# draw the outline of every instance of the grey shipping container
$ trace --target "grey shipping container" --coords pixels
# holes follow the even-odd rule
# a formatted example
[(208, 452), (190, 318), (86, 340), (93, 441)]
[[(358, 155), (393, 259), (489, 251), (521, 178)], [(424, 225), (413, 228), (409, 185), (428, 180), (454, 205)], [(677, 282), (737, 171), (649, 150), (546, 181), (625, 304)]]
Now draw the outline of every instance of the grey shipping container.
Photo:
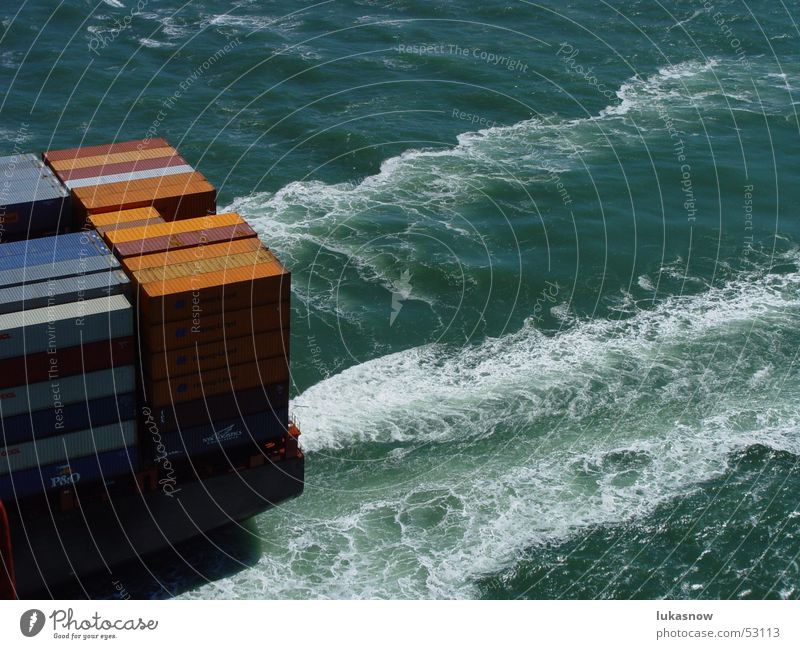
[(33, 266), (25, 266), (8, 270), (0, 270), (0, 286), (6, 288), (27, 284), (82, 275), (89, 275), (95, 273), (101, 273), (120, 269), (120, 263), (114, 255), (109, 254), (90, 257), (83, 257), (78, 260), (70, 259), (54, 263), (46, 263)]
[(65, 406), (73, 403), (84, 402), (116, 394), (122, 394), (135, 391), (135, 373), (133, 364), (109, 369), (63, 377), (58, 377), (56, 373), (51, 380), (30, 384), (26, 384), (4, 389), (0, 395), (0, 417), (10, 417), (21, 413), (38, 411), (48, 408), (61, 409)]
[(129, 301), (123, 294), (60, 305), (0, 315), (0, 358), (11, 358), (58, 348), (65, 348), (99, 340), (129, 336), (133, 334), (133, 311)]
[(193, 172), (194, 168), (189, 165), (181, 165), (177, 166), (165, 167), (155, 169), (146, 169), (130, 172), (105, 175), (97, 177), (68, 180), (63, 183), (70, 189), (94, 186), (119, 182), (130, 182), (135, 180), (148, 179)]
[(43, 466), (85, 457), (134, 445), (136, 441), (136, 425), (134, 419), (95, 428), (29, 442), (13, 446), (0, 447), (0, 475), (39, 466)]
[(125, 273), (119, 270), (102, 273), (96, 273), (35, 283), (31, 283), (0, 289), (0, 314), (11, 313), (28, 309), (34, 309), (118, 294), (128, 294), (130, 283)]

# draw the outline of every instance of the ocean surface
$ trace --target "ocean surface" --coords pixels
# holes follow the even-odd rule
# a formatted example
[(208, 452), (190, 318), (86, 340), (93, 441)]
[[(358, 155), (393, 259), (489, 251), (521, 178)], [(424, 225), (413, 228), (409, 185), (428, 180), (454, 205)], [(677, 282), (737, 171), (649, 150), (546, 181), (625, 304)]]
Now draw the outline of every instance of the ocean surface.
[[(140, 583), (141, 568), (123, 577), (127, 590), (154, 597), (249, 598), (797, 598), (800, 594), (800, 127), (800, 6), (796, 0), (456, 1), (390, 0), (297, 2), (236, 1), (30, 0), (0, 8), (0, 140), (3, 154), (155, 136), (165, 137), (219, 188), (219, 207), (244, 214), (293, 272), (292, 403), (308, 458), (305, 495), (265, 513), (238, 530), (249, 548), (245, 563), (218, 544), (185, 571), (176, 564)], [(114, 596), (107, 582), (85, 586), (92, 594)]]

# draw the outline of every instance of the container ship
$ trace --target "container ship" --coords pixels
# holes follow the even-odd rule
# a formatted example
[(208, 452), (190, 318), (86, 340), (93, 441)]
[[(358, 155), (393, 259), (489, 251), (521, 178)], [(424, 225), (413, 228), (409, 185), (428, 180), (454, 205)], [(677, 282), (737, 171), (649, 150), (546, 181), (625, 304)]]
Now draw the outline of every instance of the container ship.
[(136, 560), (231, 523), (242, 521), (303, 491), (304, 458), (298, 442), (299, 430), (288, 414), (289, 374), (290, 274), (240, 213), (217, 213), (215, 188), (162, 138), (0, 157), (0, 516), (0, 596), (48, 596), (57, 586)]

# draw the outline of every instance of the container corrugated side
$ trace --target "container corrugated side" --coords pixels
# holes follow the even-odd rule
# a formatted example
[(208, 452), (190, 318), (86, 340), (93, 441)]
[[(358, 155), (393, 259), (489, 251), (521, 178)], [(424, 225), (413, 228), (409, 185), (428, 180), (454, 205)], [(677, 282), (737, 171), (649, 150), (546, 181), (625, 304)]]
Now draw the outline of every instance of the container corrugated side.
[(163, 187), (141, 191), (132, 191), (120, 196), (106, 197), (91, 197), (76, 201), (76, 222), (82, 222), (88, 212), (100, 213), (151, 206), (158, 210), (162, 217), (167, 221), (182, 218), (192, 217), (204, 214), (213, 214), (216, 209), (216, 190), (208, 183), (197, 183), (187, 187)]
[(128, 257), (122, 260), (122, 265), (126, 272), (130, 273), (170, 265), (190, 262), (200, 259), (209, 259), (217, 257), (239, 254), (260, 249), (262, 245), (258, 238), (239, 239), (213, 244), (206, 244), (192, 248)]
[(284, 358), (270, 358), (251, 361), (243, 364), (194, 373), (169, 380), (151, 381), (146, 377), (142, 378), (145, 399), (155, 407), (162, 407), (170, 404), (196, 400), (227, 392), (286, 382), (289, 377), (288, 364)]
[(177, 151), (171, 146), (153, 148), (108, 154), (65, 159), (45, 163), (58, 175), (66, 174), (73, 170), (96, 167), (101, 167), (113, 164), (148, 160), (178, 155)]
[(137, 402), (136, 393), (131, 393), (111, 395), (86, 402), (80, 402), (64, 405), (62, 409), (49, 408), (17, 415), (0, 420), (0, 441), (5, 440), (5, 444), (11, 445), (85, 429), (122, 422), (135, 418)]
[(278, 262), (262, 264), (195, 276), (139, 285), (137, 296), (140, 314), (149, 323), (176, 321), (198, 307), (208, 314), (223, 311), (245, 309), (258, 305), (289, 300), (291, 278), (290, 273)]
[(107, 339), (133, 335), (133, 310), (127, 298), (122, 294), (74, 303), (0, 315), (0, 359), (42, 352), (52, 348), (69, 347)]
[(113, 484), (114, 480), (136, 472), (139, 468), (138, 448), (134, 446), (74, 459), (66, 463), (57, 463), (42, 467), (38, 467), (0, 476), (0, 499), (10, 501), (38, 493), (50, 491), (87, 483), (103, 481), (107, 485)]
[(126, 365), (83, 374), (62, 377), (33, 384), (25, 384), (7, 388), (0, 395), (0, 417), (10, 417), (25, 412), (31, 412), (48, 408), (61, 408), (65, 405), (89, 401), (114, 394), (124, 394), (135, 390), (135, 374), (133, 365)]
[(42, 165), (35, 153), (21, 153), (7, 156), (0, 156), (0, 171), (17, 168), (36, 167)]
[[(23, 257), (15, 262), (6, 262), (11, 263), (27, 264), (27, 260), (34, 255), (43, 254), (53, 255), (60, 251), (68, 250), (83, 251), (83, 254), (111, 254), (110, 250), (95, 232), (76, 232), (67, 234), (39, 238), (31, 240), (0, 244), (0, 258), (4, 259), (8, 257)], [(95, 253), (90, 252), (93, 247), (98, 251)]]
[(153, 423), (159, 432), (169, 432), (199, 426), (205, 426), (214, 422), (260, 412), (281, 410), (288, 406), (289, 398), (289, 382), (286, 382), (233, 392), (226, 392), (198, 400), (172, 404), (158, 408), (145, 405), (140, 411), (140, 429), (146, 432)]
[(145, 170), (188, 165), (187, 161), (179, 155), (172, 155), (161, 157), (138, 159), (66, 170), (56, 173), (60, 180), (66, 184), (68, 181), (99, 177)]
[(11, 473), (33, 467), (49, 465), (122, 448), (133, 446), (136, 442), (136, 424), (134, 420), (128, 421), (24, 443), (16, 445), (10, 445), (0, 448), (0, 475)]
[(67, 188), (74, 190), (80, 188), (97, 186), (123, 182), (128, 183), (144, 179), (164, 179), (170, 176), (174, 175), (190, 173), (194, 171), (192, 165), (182, 165), (151, 169), (145, 169), (121, 173), (69, 180), (64, 182)]
[(243, 309), (213, 313), (196, 312), (181, 320), (164, 323), (152, 323), (140, 318), (140, 343), (146, 347), (148, 353), (160, 352), (165, 349), (172, 350), (233, 338), (280, 329), (288, 328), (290, 320), (289, 302), (283, 302), (257, 306), (250, 309)]
[(90, 214), (87, 218), (88, 222), (94, 227), (104, 226), (137, 221), (159, 217), (161, 216), (153, 207), (146, 207), (101, 214)]
[(41, 263), (31, 266), (23, 266), (8, 270), (0, 270), (0, 286), (8, 288), (19, 285), (39, 282), (62, 278), (106, 272), (120, 268), (119, 262), (112, 254), (99, 255), (77, 259), (71, 258), (53, 263)]
[(109, 340), (103, 340), (72, 347), (62, 348), (0, 360), (0, 389), (17, 385), (22, 380), (30, 384), (45, 381), (52, 376), (63, 377), (120, 366), (133, 364), (135, 360), (136, 343), (133, 335)]
[(130, 282), (126, 274), (121, 269), (107, 272), (87, 274), (35, 283), (29, 283), (0, 289), (0, 314), (7, 314), (29, 309), (40, 308), (119, 294), (130, 294)]
[(167, 280), (236, 268), (244, 266), (276, 261), (274, 255), (264, 247), (254, 251), (232, 255), (204, 259), (200, 258), (187, 263), (167, 265), (160, 268), (152, 268), (134, 273), (131, 279), (136, 283), (145, 283)]
[(133, 151), (166, 147), (170, 146), (163, 138), (149, 138), (136, 140), (117, 142), (107, 144), (76, 147), (58, 150), (51, 150), (43, 153), (43, 159), (46, 161), (56, 161)]
[(162, 224), (152, 227), (146, 226), (112, 234), (108, 234), (103, 238), (108, 245), (146, 238), (153, 238), (163, 236), (169, 236), (192, 231), (208, 230), (214, 228), (245, 223), (244, 219), (237, 213), (224, 213), (211, 216), (206, 216)]
[(282, 357), (289, 359), (289, 328), (254, 334), (173, 350), (142, 354), (142, 367), (147, 376), (153, 380), (160, 380), (232, 365), (242, 364), (254, 358)]
[(145, 219), (110, 225), (104, 225), (98, 226), (94, 229), (98, 234), (103, 235), (108, 232), (138, 227), (146, 225), (153, 225), (167, 223), (163, 218), (156, 216), (158, 217), (152, 217)]
[[(177, 234), (147, 238), (113, 244), (114, 253), (122, 259), (126, 259), (147, 254), (171, 252), (184, 249), (201, 247), (221, 242), (230, 242), (235, 240), (257, 238), (257, 234), (250, 225), (243, 223), (233, 225), (186, 232)], [(181, 223), (184, 221), (173, 221), (173, 223)]]
[(195, 184), (205, 180), (201, 173), (195, 172), (187, 172), (179, 174), (171, 175), (155, 178), (144, 178), (136, 180), (128, 180), (84, 187), (77, 187), (72, 190), (73, 195), (84, 203), (97, 200), (110, 201), (125, 200), (129, 194), (135, 194), (141, 191), (148, 191), (152, 196), (155, 192), (166, 189), (182, 191)]
[(18, 203), (29, 203), (67, 197), (70, 194), (49, 168), (43, 167), (39, 170), (29, 169), (14, 173), (10, 177), (6, 174), (0, 193), (0, 205), (8, 205)]
[(211, 453), (236, 449), (251, 448), (253, 455), (264, 450), (264, 444), (282, 437), (287, 433), (287, 410), (276, 413), (268, 411), (248, 415), (203, 426), (165, 434), (162, 441), (165, 448), (164, 455), (174, 463)]
[(50, 191), (51, 197), (41, 197), (46, 192), (41, 192), (38, 199), (34, 201), (18, 201), (14, 197), (13, 201), (0, 206), (0, 241), (18, 239), (29, 233), (32, 236), (60, 231), (73, 226), (72, 201), (66, 196), (51, 196), (55, 193)]

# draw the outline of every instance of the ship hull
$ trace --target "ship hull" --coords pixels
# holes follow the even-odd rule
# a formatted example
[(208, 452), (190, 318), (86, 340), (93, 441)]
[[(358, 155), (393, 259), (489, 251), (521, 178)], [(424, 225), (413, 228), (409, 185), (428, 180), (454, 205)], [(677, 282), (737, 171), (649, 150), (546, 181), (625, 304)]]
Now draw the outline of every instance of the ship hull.
[(130, 563), (229, 524), (245, 520), (275, 505), (303, 493), (304, 458), (300, 456), (177, 485), (172, 493), (159, 489), (146, 494), (138, 493), (106, 502), (85, 504), (73, 510), (25, 520), (9, 512), (18, 597), (51, 597), (59, 586), (103, 572), (112, 576), (114, 567)]

